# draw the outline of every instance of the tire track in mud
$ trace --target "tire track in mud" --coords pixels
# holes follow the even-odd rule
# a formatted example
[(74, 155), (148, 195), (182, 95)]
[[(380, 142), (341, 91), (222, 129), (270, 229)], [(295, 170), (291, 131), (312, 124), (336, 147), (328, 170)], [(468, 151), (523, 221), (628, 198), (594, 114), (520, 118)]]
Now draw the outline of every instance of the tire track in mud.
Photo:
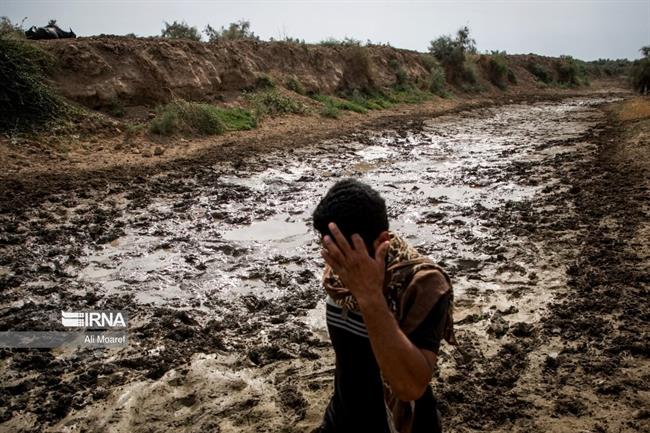
[(3, 211), (2, 259), (0, 273), (4, 298), (0, 316), (1, 329), (55, 329), (60, 309), (112, 308), (128, 310), (132, 319), (131, 345), (123, 351), (1, 351), (3, 387), (0, 429), (31, 431), (53, 424), (56, 432), (71, 426), (104, 431), (201, 430), (219, 428), (223, 431), (305, 431), (317, 423), (330, 389), (332, 361), (324, 329), (316, 238), (308, 229), (309, 214), (320, 194), (338, 177), (354, 174), (376, 185), (386, 197), (394, 227), (451, 271), (458, 293), (457, 320), (464, 355), (445, 349), (436, 383), (448, 426), (457, 431), (525, 425), (535, 407), (519, 384), (546, 338), (540, 320), (551, 297), (566, 295), (565, 263), (576, 258), (576, 242), (589, 227), (575, 204), (574, 171), (592, 160), (605, 119), (595, 107), (603, 99), (578, 99), (559, 102), (481, 109), (314, 145), (245, 158), (229, 163), (194, 166), (192, 171), (172, 171), (138, 179), (127, 185), (49, 194), (40, 206)]

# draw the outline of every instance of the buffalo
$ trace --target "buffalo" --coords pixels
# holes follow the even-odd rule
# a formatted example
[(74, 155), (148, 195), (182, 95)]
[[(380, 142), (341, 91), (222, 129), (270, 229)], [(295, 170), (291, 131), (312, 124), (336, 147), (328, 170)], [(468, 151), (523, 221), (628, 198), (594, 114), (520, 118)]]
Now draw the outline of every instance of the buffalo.
[(71, 27), (69, 32), (64, 31), (55, 24), (50, 24), (44, 27), (39, 27), (33, 26), (26, 31), (25, 30), (25, 34), (28, 39), (53, 39), (72, 38), (76, 38), (76, 34), (72, 31)]

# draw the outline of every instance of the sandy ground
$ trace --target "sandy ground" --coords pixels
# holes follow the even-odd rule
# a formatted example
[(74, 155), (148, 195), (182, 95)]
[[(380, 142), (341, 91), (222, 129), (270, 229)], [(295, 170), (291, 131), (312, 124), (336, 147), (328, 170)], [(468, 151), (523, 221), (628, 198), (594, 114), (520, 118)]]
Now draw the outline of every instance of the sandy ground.
[(434, 383), (447, 431), (594, 432), (650, 432), (650, 364), (648, 360), (649, 176), (650, 100), (639, 98), (621, 101), (619, 94), (596, 92), (590, 95), (539, 102), (523, 100), (510, 104), (433, 114), (425, 109), (339, 124), (288, 138), (289, 146), (270, 130), (255, 131), (245, 147), (199, 143), (181, 159), (150, 161), (98, 170), (90, 163), (80, 172), (72, 166), (43, 170), (45, 161), (3, 177), (1, 209), (0, 326), (2, 330), (61, 329), (58, 320), (61, 309), (126, 309), (130, 315), (130, 345), (120, 350), (1, 350), (0, 431), (205, 432), (310, 432), (319, 422), (333, 386), (333, 359), (325, 328), (317, 242), (308, 219), (319, 195), (341, 176), (357, 176), (375, 185), (388, 200), (392, 227), (450, 271), (455, 285), (459, 349), (444, 346)]

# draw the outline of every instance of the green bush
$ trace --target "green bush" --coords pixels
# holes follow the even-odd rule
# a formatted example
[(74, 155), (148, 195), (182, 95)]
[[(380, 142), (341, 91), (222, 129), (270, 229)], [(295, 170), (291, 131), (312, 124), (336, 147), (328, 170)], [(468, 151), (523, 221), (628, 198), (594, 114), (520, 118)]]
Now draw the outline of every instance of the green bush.
[(361, 41), (349, 37), (345, 37), (342, 41), (332, 37), (330, 37), (318, 43), (323, 46), (341, 46), (345, 47), (356, 46), (358, 47), (362, 45)]
[(409, 90), (412, 86), (411, 80), (406, 72), (403, 68), (399, 67), (395, 75), (395, 89), (400, 90)]
[(330, 100), (326, 102), (325, 103), (320, 112), (321, 116), (329, 118), (338, 118), (340, 114), (340, 112), (336, 105), (333, 101)]
[(241, 21), (230, 23), (226, 29), (223, 25), (219, 31), (208, 24), (203, 31), (206, 35), (209, 42), (215, 42), (219, 40), (251, 39), (255, 40), (259, 40), (259, 37), (254, 34), (250, 28), (250, 22), (245, 20), (239, 20)]
[(348, 98), (354, 103), (360, 106), (369, 110), (373, 110), (387, 108), (393, 105), (386, 96), (385, 92), (377, 91), (373, 92), (369, 94), (366, 94), (357, 90), (355, 90)]
[(125, 108), (122, 102), (117, 98), (113, 98), (109, 103), (107, 107), (106, 108), (107, 112), (112, 116), (117, 117), (123, 117), (126, 113), (126, 112)]
[(473, 61), (468, 59), (463, 63), (462, 72), (462, 81), (471, 85), (474, 85), (478, 83), (478, 73), (476, 65)]
[(433, 93), (440, 96), (445, 96), (445, 89), (446, 79), (444, 69), (440, 65), (436, 65), (430, 69), (430, 81), (429, 90)]
[(574, 59), (570, 56), (560, 56), (560, 59), (555, 64), (556, 69), (558, 76), (558, 83), (562, 85), (574, 87), (585, 85), (589, 85), (589, 80), (587, 76), (587, 63)]
[(490, 57), (487, 63), (487, 74), (490, 82), (501, 89), (506, 89), (506, 79), (507, 79), (509, 70), (505, 53), (493, 52)]
[(466, 55), (476, 53), (475, 42), (470, 36), (470, 29), (466, 26), (458, 30), (455, 39), (448, 35), (443, 36), (431, 41), (429, 51), (444, 67), (446, 74), (450, 81), (459, 84), (466, 78)]
[(647, 46), (640, 49), (643, 54), (644, 58), (635, 61), (632, 65), (630, 71), (630, 77), (631, 83), (635, 91), (642, 94), (648, 94), (650, 91), (650, 46)]
[(446, 75), (444, 70), (439, 61), (433, 56), (429, 54), (422, 54), (420, 58), (422, 64), (430, 73), (427, 87), (429, 88), (429, 91), (440, 96), (446, 95), (445, 89), (446, 81)]
[(306, 92), (305, 89), (298, 79), (294, 77), (290, 77), (286, 80), (285, 84), (286, 88), (301, 95), (305, 95)]
[(275, 87), (275, 84), (272, 78), (268, 75), (261, 75), (256, 79), (255, 88), (258, 89), (270, 89)]
[(553, 80), (553, 78), (550, 71), (534, 61), (530, 61), (526, 67), (528, 71), (540, 81), (546, 84), (550, 84)]
[(52, 57), (37, 46), (25, 40), (14, 38), (13, 34), (9, 33), (0, 37), (0, 81), (4, 84), (0, 85), (0, 130), (29, 130), (41, 127), (49, 121), (56, 119), (66, 113), (69, 107), (65, 102), (52, 91), (46, 83), (45, 74), (54, 67), (55, 63)]
[(201, 40), (201, 36), (197, 28), (188, 25), (187, 23), (174, 21), (173, 23), (164, 22), (164, 27), (161, 31), (161, 36), (166, 38), (179, 39), (188, 39), (197, 41)]
[(420, 57), (421, 62), (425, 69), (430, 70), (435, 67), (439, 67), (440, 63), (433, 55), (429, 54), (421, 54)]
[(280, 93), (276, 90), (272, 89), (264, 91), (252, 93), (247, 95), (248, 100), (253, 104), (256, 115), (259, 117), (266, 115), (274, 116), (275, 115), (291, 113), (296, 114), (304, 113), (306, 107), (302, 103)]
[(249, 111), (239, 108), (221, 108), (208, 104), (177, 100), (158, 108), (156, 116), (150, 123), (149, 128), (151, 133), (163, 135), (170, 135), (177, 132), (186, 132), (204, 135), (212, 135), (234, 130), (245, 130), (254, 128), (257, 124), (255, 116)]

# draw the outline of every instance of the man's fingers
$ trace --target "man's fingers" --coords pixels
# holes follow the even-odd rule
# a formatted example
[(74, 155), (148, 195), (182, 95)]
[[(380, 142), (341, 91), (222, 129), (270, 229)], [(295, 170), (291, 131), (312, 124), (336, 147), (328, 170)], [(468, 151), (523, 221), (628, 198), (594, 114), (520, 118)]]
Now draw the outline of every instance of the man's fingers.
[(388, 241), (385, 241), (378, 247), (376, 252), (375, 253), (375, 259), (382, 267), (382, 269), (385, 265), (385, 259), (388, 252), (389, 246), (390, 245)]
[(364, 253), (364, 258), (368, 253), (368, 252), (365, 244), (362, 238), (359, 234), (353, 234), (351, 238), (353, 243), (354, 249), (357, 252)]
[(347, 240), (343, 234), (339, 229), (335, 223), (332, 222), (327, 225), (334, 238), (339, 249), (344, 256), (346, 256), (350, 254), (352, 250)]
[(332, 269), (335, 273), (339, 273), (337, 271), (340, 267), (340, 265), (325, 248), (321, 251), (321, 255), (325, 261)]

